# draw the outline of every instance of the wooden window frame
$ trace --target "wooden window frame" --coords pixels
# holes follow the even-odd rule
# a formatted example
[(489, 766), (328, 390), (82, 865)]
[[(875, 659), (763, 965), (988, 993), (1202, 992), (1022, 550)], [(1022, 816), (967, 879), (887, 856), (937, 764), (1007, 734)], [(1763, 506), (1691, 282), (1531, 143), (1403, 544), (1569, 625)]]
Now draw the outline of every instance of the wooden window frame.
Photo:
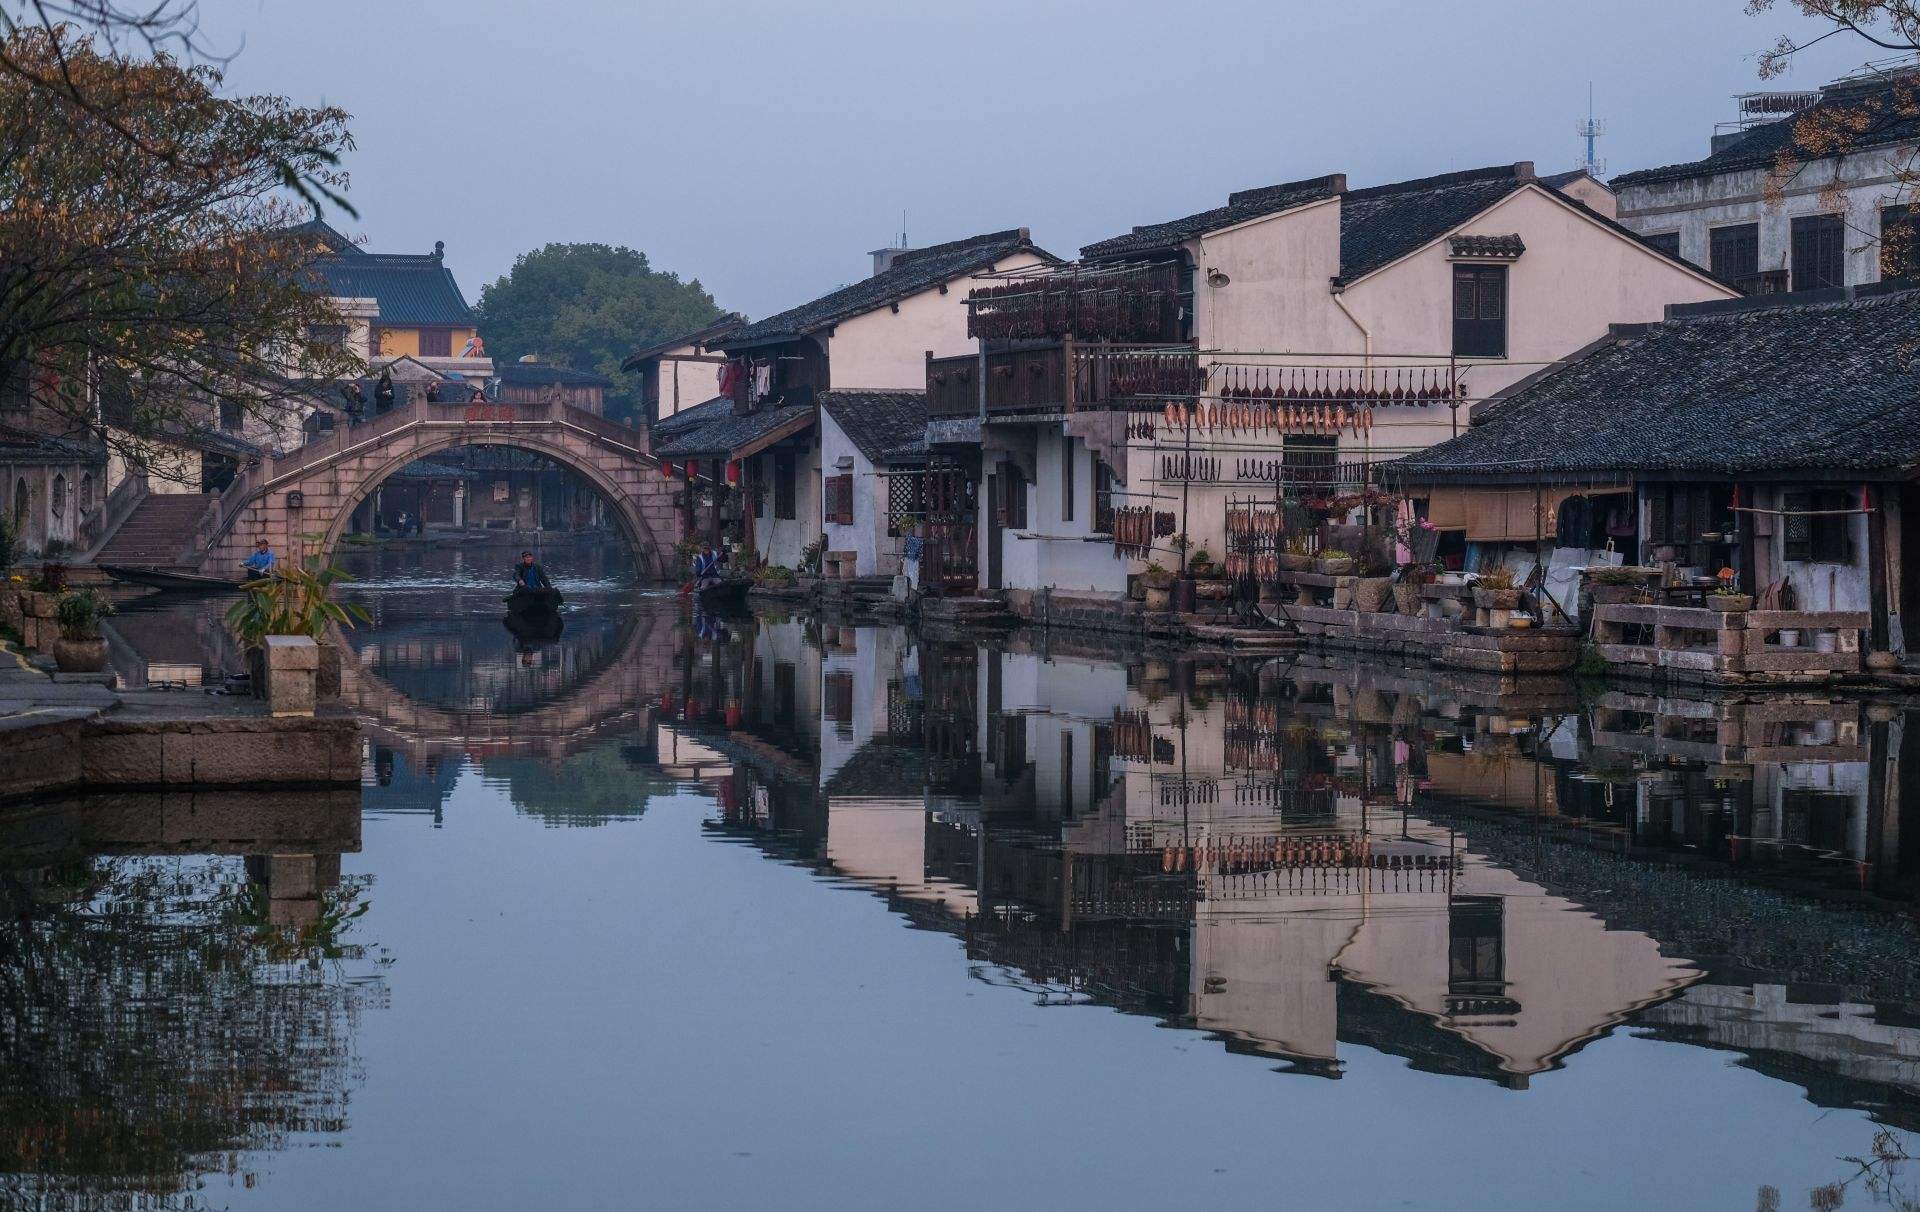
[(1851, 565), (1855, 562), (1852, 525), (1854, 514), (1823, 511), (1851, 510), (1856, 502), (1851, 492), (1843, 488), (1793, 489), (1782, 494), (1782, 557), (1786, 562)]
[(1681, 232), (1677, 230), (1648, 235), (1643, 238), (1648, 245), (1676, 259), (1681, 259)]
[(1509, 345), (1509, 266), (1456, 262), (1453, 266), (1451, 303), (1453, 320), (1452, 351), (1458, 357), (1505, 359)]
[(1736, 285), (1759, 274), (1759, 226), (1757, 222), (1716, 226), (1709, 229), (1709, 273), (1725, 282)]
[(851, 525), (854, 521), (853, 473), (844, 473), (823, 478), (823, 521), (828, 524)]
[[(1846, 273), (1846, 230), (1844, 216), (1837, 214), (1819, 214), (1794, 217), (1790, 222), (1789, 259), (1792, 291), (1797, 291), (1845, 286)], [(1831, 272), (1827, 272), (1826, 260), (1831, 257)]]
[(1023, 530), (1028, 529), (1027, 497), (1027, 487), (1023, 473), (1015, 463), (1008, 461), (1000, 465), (997, 481), (1000, 487), (1000, 508), (1002, 529)]
[[(452, 330), (444, 328), (422, 327), (417, 332), (419, 356), (447, 358), (452, 356)], [(432, 348), (428, 347), (431, 338)]]
[(797, 515), (796, 493), (797, 475), (795, 451), (789, 450), (774, 450), (773, 455), (773, 516), (775, 520), (795, 520)]

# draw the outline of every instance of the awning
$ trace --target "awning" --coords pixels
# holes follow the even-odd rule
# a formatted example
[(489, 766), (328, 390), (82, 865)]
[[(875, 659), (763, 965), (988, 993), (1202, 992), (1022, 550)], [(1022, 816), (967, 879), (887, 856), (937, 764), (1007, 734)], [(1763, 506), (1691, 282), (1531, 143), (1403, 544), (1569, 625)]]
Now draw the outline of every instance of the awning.
[(1631, 485), (1578, 486), (1558, 485), (1479, 487), (1436, 485), (1429, 490), (1427, 520), (1440, 530), (1465, 530), (1467, 540), (1486, 542), (1532, 542), (1540, 538), (1552, 539), (1558, 530), (1558, 508), (1566, 501), (1575, 497), (1632, 494)]

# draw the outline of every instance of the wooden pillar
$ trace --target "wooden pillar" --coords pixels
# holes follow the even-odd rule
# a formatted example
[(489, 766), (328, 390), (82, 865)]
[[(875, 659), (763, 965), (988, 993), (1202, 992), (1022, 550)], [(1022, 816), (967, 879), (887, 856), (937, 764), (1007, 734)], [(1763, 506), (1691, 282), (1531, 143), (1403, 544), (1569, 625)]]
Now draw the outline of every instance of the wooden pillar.
[(712, 504), (709, 522), (709, 541), (716, 551), (720, 548), (722, 537), (722, 504), (726, 491), (724, 472), (725, 464), (724, 459), (718, 458), (711, 461), (711, 472), (713, 485)]

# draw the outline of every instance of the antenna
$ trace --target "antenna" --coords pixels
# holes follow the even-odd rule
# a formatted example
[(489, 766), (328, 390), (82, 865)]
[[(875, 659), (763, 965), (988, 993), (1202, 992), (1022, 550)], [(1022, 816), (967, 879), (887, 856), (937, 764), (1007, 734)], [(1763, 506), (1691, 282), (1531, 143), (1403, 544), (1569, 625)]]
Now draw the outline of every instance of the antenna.
[(1603, 177), (1605, 170), (1605, 162), (1597, 158), (1597, 141), (1606, 131), (1605, 123), (1594, 116), (1593, 85), (1589, 83), (1589, 101), (1587, 118), (1576, 126), (1576, 133), (1584, 142), (1584, 158), (1576, 168), (1598, 178)]
[(902, 211), (899, 239), (899, 247), (904, 250), (908, 247), (907, 238), (907, 212), (904, 207)]

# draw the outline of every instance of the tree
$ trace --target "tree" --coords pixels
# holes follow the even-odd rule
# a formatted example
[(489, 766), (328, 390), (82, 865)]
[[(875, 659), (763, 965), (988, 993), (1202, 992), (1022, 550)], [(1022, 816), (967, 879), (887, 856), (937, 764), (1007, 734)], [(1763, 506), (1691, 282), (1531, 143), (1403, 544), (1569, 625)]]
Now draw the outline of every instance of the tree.
[[(339, 320), (309, 265), (318, 249), (287, 232), (308, 210), (287, 193), (287, 172), (311, 175), (333, 190), (344, 189), (346, 176), (331, 166), (351, 143), (343, 110), (301, 108), (277, 96), (223, 99), (217, 69), (183, 65), (164, 54), (139, 59), (102, 50), (73, 27), (17, 29), (0, 43), (8, 61), (25, 65), (27, 74), (0, 70), (0, 382), (57, 420), (68, 433), (91, 436), (140, 461), (152, 440), (210, 428), (220, 407), (276, 419), (309, 382), (356, 373), (355, 359), (327, 336)], [(34, 74), (70, 79), (78, 92), (114, 100), (110, 119), (32, 81)]]
[[(1891, 142), (1920, 140), (1920, 77), (1908, 61), (1880, 71), (1879, 87), (1855, 90), (1855, 99), (1823, 101), (1792, 118), (1792, 136), (1776, 153), (1774, 165), (1763, 188), (1768, 200), (1777, 204), (1789, 187), (1801, 183), (1811, 166)], [(1784, 35), (1760, 57), (1759, 75), (1763, 80), (1778, 77), (1801, 51), (1835, 36), (1855, 39), (1872, 49), (1906, 56), (1920, 53), (1920, 0), (1787, 0), (1793, 10), (1825, 27), (1825, 32), (1801, 41)], [(1868, 245), (1880, 241), (1882, 262), (1915, 263), (1915, 225), (1906, 222), (1878, 235), (1853, 229)], [(1897, 186), (1889, 202), (1910, 203), (1920, 180), (1920, 143), (1913, 143), (1910, 151), (1896, 152), (1890, 170)], [(1829, 206), (1843, 208), (1845, 183), (1837, 169), (1827, 181), (1819, 182)], [(1777, 0), (1748, 0), (1747, 11), (1755, 15), (1775, 8)]]
[(683, 283), (676, 274), (652, 270), (644, 253), (622, 246), (553, 243), (519, 256), (509, 274), (483, 288), (479, 305), (479, 327), (491, 356), (502, 362), (533, 353), (566, 368), (600, 374), (616, 383), (607, 393), (609, 412), (619, 416), (631, 412), (633, 383), (618, 368), (632, 348), (699, 328), (721, 314), (714, 301), (696, 279)]

